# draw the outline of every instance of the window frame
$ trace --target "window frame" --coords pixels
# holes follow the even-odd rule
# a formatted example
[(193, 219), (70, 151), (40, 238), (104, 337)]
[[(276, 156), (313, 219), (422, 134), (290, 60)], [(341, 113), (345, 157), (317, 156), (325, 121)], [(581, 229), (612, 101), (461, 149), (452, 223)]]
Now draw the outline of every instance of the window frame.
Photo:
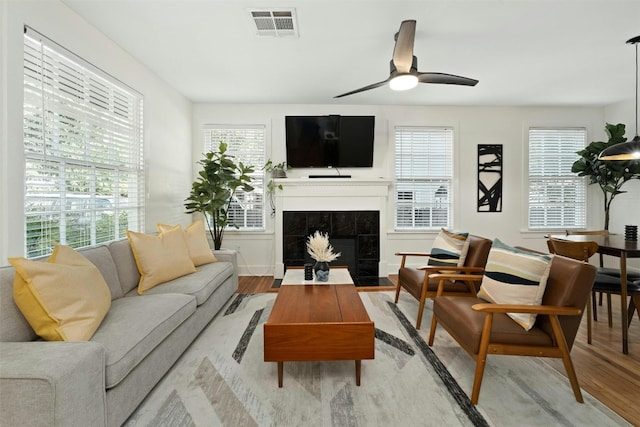
[(30, 27), (25, 26), (23, 45), (23, 96), (24, 213), (25, 217), (24, 230), (25, 256), (31, 258), (49, 255), (56, 243), (66, 244), (74, 248), (88, 247), (124, 238), (126, 229), (140, 231), (144, 229), (145, 200), (143, 95)]
[[(395, 179), (393, 202), (393, 226), (395, 232), (436, 232), (443, 228), (452, 228), (455, 216), (455, 205), (454, 201), (456, 189), (455, 169), (456, 143), (456, 131), (454, 126), (446, 125), (396, 125), (391, 128), (392, 132), (391, 139), (393, 143), (393, 162), (392, 166)], [(426, 139), (433, 139), (439, 150), (442, 150), (442, 137), (449, 145), (445, 147), (447, 164), (444, 173), (436, 174), (430, 174), (426, 177), (422, 177), (409, 173), (405, 174), (398, 170), (400, 160), (398, 144), (399, 132), (427, 132)], [(401, 205), (398, 198), (399, 194), (404, 191), (411, 194), (411, 225), (399, 224), (399, 217)], [(417, 202), (415, 195), (416, 186), (412, 185), (420, 182), (439, 186), (437, 190), (433, 191), (433, 196), (430, 202)], [(444, 221), (437, 221), (433, 211), (439, 203), (444, 203), (447, 209)], [(417, 225), (416, 220), (420, 217), (416, 210), (421, 209), (429, 212), (428, 216), (429, 220), (427, 225)], [(446, 193), (444, 201), (435, 199), (437, 194), (444, 184)], [(430, 168), (437, 169), (442, 166), (441, 161), (429, 164)], [(403, 183), (408, 184), (408, 190), (403, 190)], [(415, 158), (414, 154), (409, 157)]]
[[(266, 174), (263, 168), (266, 162), (267, 148), (267, 126), (263, 124), (205, 124), (202, 129), (203, 147), (205, 153), (211, 151), (217, 151), (219, 142), (220, 141), (227, 143), (227, 154), (234, 157), (234, 161), (237, 165), (241, 160), (246, 165), (254, 165), (254, 172), (250, 174), (252, 180), (249, 184), (254, 187), (253, 191), (245, 195), (243, 191), (239, 189), (236, 197), (250, 195), (259, 199), (256, 201), (249, 201), (250, 204), (261, 205), (260, 210), (260, 224), (252, 227), (245, 224), (250, 220), (248, 211), (243, 209), (244, 224), (237, 227), (228, 225), (224, 231), (228, 231), (241, 233), (262, 232), (266, 231), (266, 226), (267, 218), (266, 211), (267, 207), (265, 187), (267, 184)], [(257, 156), (253, 161), (238, 157), (238, 152), (235, 148), (233, 141), (229, 141), (219, 137), (209, 136), (206, 133), (215, 131), (226, 132), (235, 132), (250, 131), (256, 133), (261, 133), (261, 142), (262, 146), (260, 152), (255, 151), (250, 155)], [(230, 210), (237, 206), (237, 202), (232, 202)]]
[[(584, 126), (529, 126), (525, 132), (527, 154), (525, 167), (527, 171), (525, 192), (525, 215), (526, 229), (531, 232), (539, 232), (586, 228), (588, 220), (588, 201), (587, 183), (584, 179), (571, 171), (571, 165), (580, 158), (576, 152), (587, 146), (588, 128)], [(544, 138), (543, 132), (547, 132), (549, 141), (557, 143), (546, 155), (558, 165), (550, 165), (548, 169), (565, 168), (563, 173), (550, 174), (543, 177), (538, 175), (532, 175), (532, 162), (539, 166), (544, 160), (545, 153), (532, 153), (532, 132), (540, 133), (539, 138)], [(555, 197), (560, 202), (554, 203), (548, 197), (532, 206), (532, 198), (536, 198), (536, 193), (531, 193), (534, 185), (542, 186), (545, 181), (550, 184), (541, 191), (547, 195), (557, 193)], [(532, 210), (537, 206), (542, 208), (546, 211), (540, 215), (545, 217), (540, 225), (532, 224)], [(571, 195), (572, 191), (579, 205), (573, 202), (573, 212), (567, 211), (567, 195)], [(552, 133), (567, 132), (566, 141), (556, 141), (563, 136), (558, 136), (554, 142)], [(560, 218), (554, 222), (553, 209)], [(580, 136), (570, 136), (570, 132), (582, 134)], [(538, 193), (538, 199), (546, 195)], [(544, 169), (537, 173), (545, 173)], [(570, 141), (571, 137), (575, 141)]]

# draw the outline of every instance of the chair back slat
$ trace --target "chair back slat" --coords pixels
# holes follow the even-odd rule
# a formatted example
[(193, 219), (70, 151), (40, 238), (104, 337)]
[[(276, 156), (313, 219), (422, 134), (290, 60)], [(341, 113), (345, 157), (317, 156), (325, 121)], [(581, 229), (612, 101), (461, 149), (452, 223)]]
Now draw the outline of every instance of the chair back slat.
[(581, 261), (588, 262), (589, 258), (597, 252), (598, 248), (598, 244), (592, 241), (578, 242), (550, 238), (548, 241), (550, 252), (570, 258), (576, 259)]

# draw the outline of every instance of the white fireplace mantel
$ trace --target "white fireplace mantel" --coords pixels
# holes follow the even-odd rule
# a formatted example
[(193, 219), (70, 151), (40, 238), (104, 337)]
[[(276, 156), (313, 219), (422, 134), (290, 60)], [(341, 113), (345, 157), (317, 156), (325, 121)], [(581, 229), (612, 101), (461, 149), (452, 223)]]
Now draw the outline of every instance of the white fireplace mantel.
[[(380, 212), (380, 232), (386, 229), (387, 202), (391, 180), (379, 178), (284, 178), (275, 180), (276, 185), (281, 185), (282, 189), (275, 192), (276, 219), (275, 224), (275, 278), (282, 278), (284, 274), (283, 253), (283, 211), (336, 211), (375, 210)], [(381, 234), (380, 243), (380, 253), (379, 272), (387, 272), (386, 247), (386, 239)]]

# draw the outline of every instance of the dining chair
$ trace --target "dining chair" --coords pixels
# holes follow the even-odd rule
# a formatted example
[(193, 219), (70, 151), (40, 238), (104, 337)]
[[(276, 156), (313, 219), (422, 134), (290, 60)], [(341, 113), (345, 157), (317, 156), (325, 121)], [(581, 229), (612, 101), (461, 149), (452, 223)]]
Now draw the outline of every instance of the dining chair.
[[(615, 277), (620, 278), (621, 273), (619, 268), (604, 267), (604, 256), (600, 252), (599, 257), (599, 264), (598, 273), (604, 274)], [(607, 230), (566, 230), (565, 235), (584, 235), (609, 236), (610, 232)], [(611, 293), (607, 293), (607, 315), (609, 327), (612, 327), (612, 318)], [(598, 316), (596, 301), (596, 292), (594, 289), (592, 296), (592, 308), (593, 314), (592, 316), (594, 321), (598, 321), (597, 314)], [(629, 283), (640, 280), (640, 273), (630, 272), (627, 269), (627, 283)], [(598, 305), (602, 306), (602, 297), (605, 292), (599, 292), (599, 296), (597, 300)]]
[[(598, 243), (590, 241), (579, 242), (550, 238), (548, 238), (548, 246), (551, 253), (582, 261), (588, 263), (591, 256), (592, 256), (598, 251)], [(620, 281), (620, 277), (615, 277), (600, 273), (596, 273), (592, 289), (589, 299), (592, 299), (594, 292), (602, 292), (607, 294), (608, 302), (611, 294), (620, 294), (621, 286)], [(640, 284), (635, 284), (631, 281), (627, 286), (628, 295), (632, 296), (632, 301), (636, 306), (640, 301)], [(588, 301), (587, 308), (587, 333), (588, 343), (592, 344), (592, 318), (591, 313), (592, 305), (592, 301)], [(609, 327), (612, 326), (610, 315), (610, 320)], [(631, 317), (627, 317), (629, 322)]]
[(468, 235), (469, 245), (463, 267), (449, 266), (445, 267), (439, 266), (407, 267), (406, 263), (407, 257), (419, 257), (426, 258), (431, 257), (431, 253), (413, 252), (399, 252), (395, 254), (402, 257), (398, 275), (395, 297), (395, 303), (397, 304), (401, 288), (405, 290), (419, 301), (419, 305), (416, 323), (416, 329), (420, 329), (426, 299), (435, 297), (438, 293), (438, 289), (440, 284), (440, 293), (444, 295), (464, 295), (475, 296), (478, 290), (472, 280), (467, 280), (458, 276), (458, 280), (438, 279), (431, 279), (430, 275), (445, 271), (454, 273), (473, 275), (482, 274), (492, 245), (492, 240), (473, 235)]
[[(586, 235), (609, 236), (611, 233), (607, 230), (566, 230), (564, 235)], [(599, 265), (598, 272), (603, 274), (607, 274), (616, 277), (620, 277), (620, 269), (618, 268), (604, 267), (604, 255), (599, 253)], [(640, 280), (640, 273), (632, 272), (627, 271), (627, 280), (630, 281)]]
[[(433, 346), (437, 324), (441, 325), (476, 362), (476, 366), (470, 403), (477, 405), (487, 358), (489, 354), (561, 358), (573, 390), (576, 401), (583, 403), (582, 396), (570, 353), (578, 331), (583, 311), (589, 297), (591, 288), (597, 267), (565, 257), (557, 256), (552, 259), (548, 278), (541, 305), (507, 304), (499, 304), (489, 303), (476, 297), (454, 296), (435, 296), (433, 307), (433, 317), (428, 344)], [(527, 330), (515, 322), (507, 313), (533, 313), (538, 314), (533, 327)], [(482, 274), (477, 279), (482, 280)]]

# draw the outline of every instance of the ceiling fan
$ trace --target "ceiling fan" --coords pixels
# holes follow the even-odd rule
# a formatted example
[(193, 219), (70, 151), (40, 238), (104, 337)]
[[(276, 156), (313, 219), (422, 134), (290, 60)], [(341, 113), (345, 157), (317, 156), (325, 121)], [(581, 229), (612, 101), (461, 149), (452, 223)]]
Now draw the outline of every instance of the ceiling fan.
[(395, 45), (392, 59), (390, 62), (390, 76), (385, 80), (333, 97), (338, 98), (377, 88), (384, 85), (389, 81), (390, 89), (399, 91), (411, 89), (419, 83), (450, 84), (458, 85), (475, 86), (478, 82), (478, 80), (450, 74), (433, 72), (419, 72), (417, 69), (417, 58), (413, 54), (413, 49), (415, 34), (416, 20), (406, 20), (401, 23), (399, 31), (395, 35)]

